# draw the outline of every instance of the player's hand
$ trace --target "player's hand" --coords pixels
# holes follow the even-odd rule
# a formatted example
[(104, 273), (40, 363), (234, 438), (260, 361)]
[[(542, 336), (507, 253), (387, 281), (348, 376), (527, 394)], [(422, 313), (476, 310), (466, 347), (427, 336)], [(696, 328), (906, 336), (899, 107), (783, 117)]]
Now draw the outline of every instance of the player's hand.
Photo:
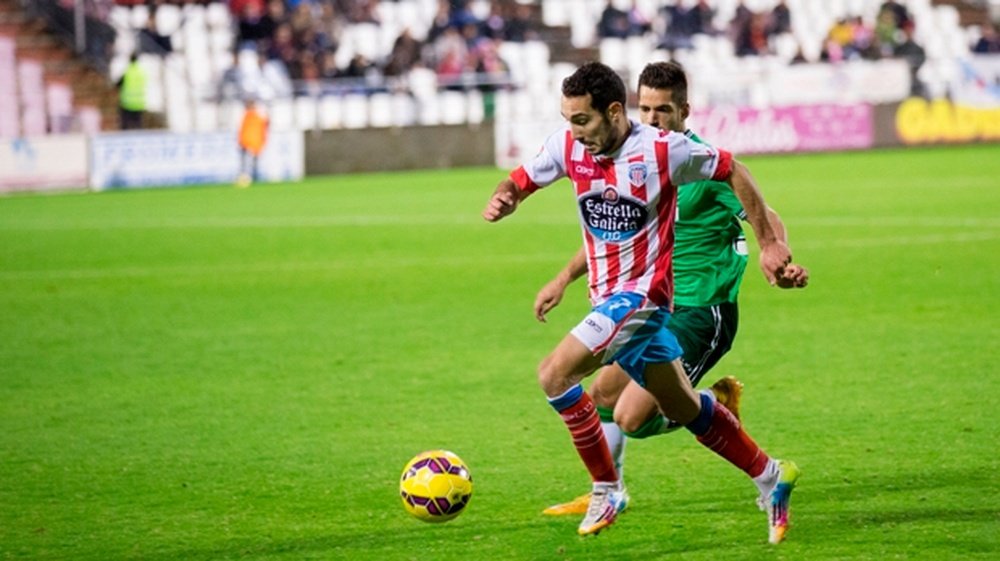
[(491, 197), (481, 215), (489, 222), (495, 222), (512, 213), (516, 210), (518, 202), (515, 196), (508, 191), (497, 191)]
[(803, 288), (808, 285), (809, 273), (806, 268), (796, 264), (792, 263), (784, 268), (782, 275), (777, 278), (777, 286), (781, 288)]
[(536, 319), (541, 322), (546, 322), (546, 314), (560, 303), (565, 291), (566, 285), (556, 278), (545, 285), (537, 294), (534, 304), (534, 311)]
[(760, 265), (766, 279), (773, 286), (777, 284), (784, 271), (785, 267), (791, 263), (792, 257), (791, 252), (787, 244), (784, 241), (776, 240), (762, 247), (760, 257)]

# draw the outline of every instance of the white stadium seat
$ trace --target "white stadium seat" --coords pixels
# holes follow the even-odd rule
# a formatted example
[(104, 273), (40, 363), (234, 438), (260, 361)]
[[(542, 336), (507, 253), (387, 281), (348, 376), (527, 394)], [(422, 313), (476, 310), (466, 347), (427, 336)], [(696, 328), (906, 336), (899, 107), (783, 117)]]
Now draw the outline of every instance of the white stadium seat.
[(391, 94), (387, 93), (373, 93), (368, 100), (369, 126), (374, 127), (389, 127), (394, 125), (393, 110), (393, 98)]
[(329, 95), (320, 97), (318, 111), (318, 123), (320, 128), (324, 130), (337, 129), (342, 128), (343, 108), (342, 97), (334, 95)]

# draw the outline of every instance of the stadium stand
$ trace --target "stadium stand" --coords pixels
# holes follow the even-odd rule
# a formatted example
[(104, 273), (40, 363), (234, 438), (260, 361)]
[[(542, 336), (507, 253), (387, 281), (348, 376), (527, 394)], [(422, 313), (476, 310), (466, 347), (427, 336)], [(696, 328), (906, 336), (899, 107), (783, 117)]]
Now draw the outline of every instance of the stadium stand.
[[(125, 0), (97, 0), (87, 13), (112, 31), (103, 60), (105, 97), (135, 51), (148, 76), (147, 107), (171, 131), (234, 129), (238, 124), (240, 99), (254, 97), (268, 104), (274, 130), (351, 128), (470, 123), (492, 118), (498, 107), (530, 116), (532, 108), (548, 108), (557, 83), (582, 60), (596, 57), (619, 70), (630, 84), (647, 61), (672, 58), (684, 63), (696, 80), (702, 70), (756, 72), (791, 64), (905, 57), (911, 64), (920, 96), (944, 96), (958, 75), (960, 60), (982, 36), (983, 24), (1000, 13), (1000, 0), (978, 1), (948, 0), (824, 0), (495, 0), (232, 0), (228, 3)], [(11, 63), (10, 36), (0, 46), (0, 77), (17, 68), (19, 102), (12, 103), (0, 84), (0, 134), (93, 129), (99, 111), (103, 128), (115, 126), (105, 107), (92, 102), (93, 94), (68, 90), (39, 73), (36, 59), (21, 55), (20, 37)], [(0, 0), (0, 24), (11, 18), (18, 0)], [(758, 88), (750, 102), (767, 106), (769, 93)], [(890, 26), (882, 12), (906, 14)], [(45, 1), (24, 0), (26, 6)]]

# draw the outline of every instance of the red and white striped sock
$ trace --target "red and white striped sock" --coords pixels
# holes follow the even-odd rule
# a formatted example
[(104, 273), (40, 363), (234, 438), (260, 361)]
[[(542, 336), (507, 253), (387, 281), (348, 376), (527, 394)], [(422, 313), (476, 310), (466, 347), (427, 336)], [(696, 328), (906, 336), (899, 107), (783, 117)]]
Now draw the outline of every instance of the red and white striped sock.
[(594, 482), (618, 482), (618, 475), (594, 404), (590, 396), (582, 391), (582, 387), (578, 385), (556, 398), (549, 398), (549, 402), (557, 411), (569, 430), (574, 444), (581, 459), (586, 466)]

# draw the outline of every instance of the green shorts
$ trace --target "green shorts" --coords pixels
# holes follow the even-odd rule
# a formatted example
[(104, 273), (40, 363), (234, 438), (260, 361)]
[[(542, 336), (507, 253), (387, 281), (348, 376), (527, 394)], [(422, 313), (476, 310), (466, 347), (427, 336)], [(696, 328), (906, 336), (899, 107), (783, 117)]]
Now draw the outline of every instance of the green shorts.
[(688, 306), (676, 305), (667, 327), (673, 332), (680, 343), (683, 350), (682, 361), (687, 375), (693, 386), (697, 386), (705, 373), (714, 366), (731, 347), (737, 331), (738, 323), (738, 304), (728, 302), (712, 306)]

